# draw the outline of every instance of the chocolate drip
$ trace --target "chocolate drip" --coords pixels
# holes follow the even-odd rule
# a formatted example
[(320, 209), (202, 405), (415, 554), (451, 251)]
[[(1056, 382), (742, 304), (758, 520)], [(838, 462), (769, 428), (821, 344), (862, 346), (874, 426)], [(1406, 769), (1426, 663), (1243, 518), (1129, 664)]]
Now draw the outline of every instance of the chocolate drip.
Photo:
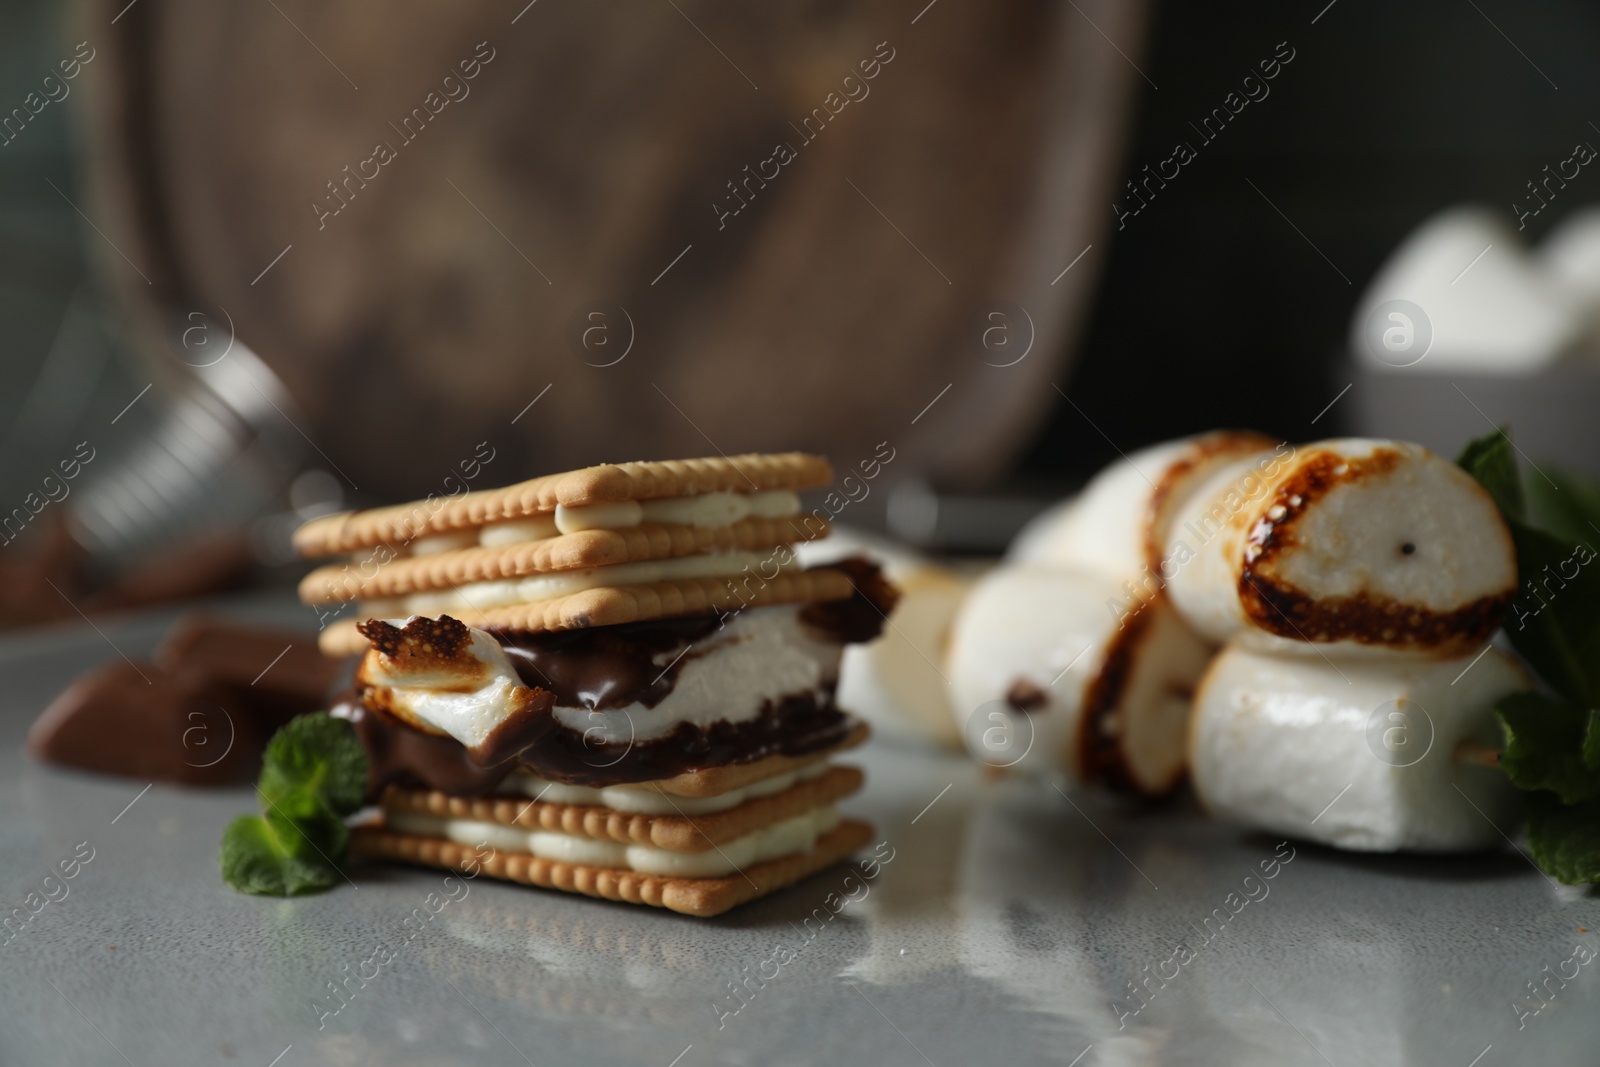
[(765, 702), (758, 717), (736, 723), (721, 721), (702, 727), (683, 722), (667, 736), (639, 743), (592, 744), (585, 734), (570, 730), (556, 730), (544, 742), (521, 753), (522, 764), (540, 777), (569, 784), (595, 787), (668, 778), (699, 768), (751, 762), (774, 755), (800, 756), (837, 745), (848, 735), (854, 723), (833, 702), (830, 694), (803, 693)]
[(409, 726), (382, 711), (369, 708), (352, 696), (336, 703), (330, 714), (350, 720), (367, 753), (369, 762), (368, 796), (375, 799), (388, 784), (412, 785), (465, 795), (483, 793), (492, 789), (515, 765), (509, 760), (494, 767), (483, 767), (473, 761), (466, 747), (452, 737), (425, 733)]
[[(631, 744), (593, 744), (577, 731), (556, 729), (520, 754), (520, 765), (549, 780), (594, 787), (668, 778), (697, 768), (751, 762), (774, 755), (799, 756), (826, 749), (843, 741), (855, 724), (830, 699), (807, 694), (766, 702), (757, 718), (738, 723), (720, 722), (704, 728), (685, 723), (664, 737)], [(396, 783), (468, 796), (490, 792), (519, 762), (513, 759), (486, 769), (473, 761), (467, 749), (451, 737), (426, 734), (381, 711), (371, 709), (352, 699), (341, 702), (332, 713), (351, 720), (369, 756), (368, 796), (376, 797), (387, 784)]]
[(828, 566), (846, 572), (855, 586), (855, 593), (849, 598), (810, 604), (800, 611), (800, 620), (827, 639), (843, 644), (868, 642), (878, 637), (899, 599), (899, 590), (883, 576), (880, 566), (863, 557), (857, 556), (836, 561)]

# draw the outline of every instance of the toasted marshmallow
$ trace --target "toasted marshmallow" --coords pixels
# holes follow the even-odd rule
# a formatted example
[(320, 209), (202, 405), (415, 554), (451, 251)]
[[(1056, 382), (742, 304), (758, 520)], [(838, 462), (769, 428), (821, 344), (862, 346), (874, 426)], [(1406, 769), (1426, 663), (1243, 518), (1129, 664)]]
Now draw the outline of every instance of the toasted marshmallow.
[(1273, 441), (1259, 434), (1238, 431), (1218, 431), (1151, 446), (1108, 466), (1077, 495), (1037, 516), (1017, 536), (1005, 557), (1009, 563), (1097, 571), (1120, 579), (1144, 573), (1159, 573), (1161, 554), (1173, 516), (1199, 485), (1222, 465), (1251, 456), (1259, 463), (1272, 457)]
[[(1080, 722), (1084, 714), (1076, 709), (1064, 714), (1060, 724), (1079, 752), (1065, 757), (1072, 776), (1152, 794), (1166, 793), (1181, 779), (1188, 694), (1211, 650), (1207, 641), (1192, 633), (1163, 596), (1163, 546), (1175, 515), (1210, 474), (1237, 461), (1257, 468), (1269, 465), (1275, 455), (1271, 439), (1250, 432), (1219, 431), (1151, 446), (1106, 467), (1079, 495), (1043, 513), (1020, 533), (1007, 555), (1008, 564), (1075, 573), (1056, 582), (1066, 586), (1051, 625), (1090, 628), (1080, 643), (1106, 657), (1103, 682), (1087, 681), (1094, 722)], [(1028, 666), (1027, 655), (1014, 663), (999, 649), (988, 652), (1009, 670)], [(1019, 584), (1039, 581), (1022, 570)], [(1083, 701), (1082, 690), (1067, 705), (1074, 708)], [(1026, 646), (1012, 641), (1008, 645), (1019, 653)]]
[(1349, 439), (1315, 443), (1264, 469), (1245, 458), (1220, 468), (1180, 506), (1168, 533), (1162, 572), (1166, 591), (1186, 621), (1219, 643), (1245, 632), (1256, 646), (1285, 652), (1316, 653), (1307, 642), (1452, 655), (1478, 647), (1495, 630), (1516, 589), (1517, 571), (1511, 536), (1493, 500), (1465, 471), (1416, 444), (1383, 440)]
[(1103, 784), (1155, 796), (1174, 789), (1184, 774), (1183, 738), (1192, 687), (1204, 670), (1212, 648), (1184, 625), (1163, 598), (1136, 602), (1129, 612), (1124, 590), (1111, 578), (1091, 573), (1026, 567), (1003, 567), (978, 580), (955, 623), (946, 665), (959, 724), (974, 756), (991, 765), (1064, 772), (1070, 781)]
[(1276, 656), (1232, 645), (1219, 656), (1197, 690), (1190, 740), (1191, 775), (1201, 802), (1218, 818), (1355, 851), (1467, 851), (1497, 845), (1520, 811), (1519, 795), (1501, 770), (1457, 756), (1463, 742), (1497, 747), (1502, 741), (1491, 707), (1501, 696), (1530, 687), (1530, 679), (1514, 659), (1490, 647), (1475, 664), (1471, 655), (1445, 661), (1398, 655), (1336, 664), (1318, 658)]
[(898, 542), (850, 528), (836, 526), (828, 539), (796, 544), (799, 560), (808, 567), (831, 563), (850, 556), (864, 555), (880, 565), (901, 593), (882, 634), (870, 643), (846, 646), (840, 668), (838, 701), (888, 736), (934, 742), (958, 750), (962, 743), (951, 713), (946, 678), (939, 666), (949, 639), (950, 628), (970, 584), (969, 578)]
[(362, 624), (362, 632), (374, 645), (363, 658), (356, 675), (357, 685), (370, 688), (368, 700), (376, 700), (382, 709), (423, 732), (454, 737), (471, 751), (486, 752), (496, 731), (520, 715), (544, 713), (553, 701), (549, 694), (524, 686), (499, 643), (491, 635), (445, 616), (439, 619), (413, 617), (398, 624), (374, 620)]

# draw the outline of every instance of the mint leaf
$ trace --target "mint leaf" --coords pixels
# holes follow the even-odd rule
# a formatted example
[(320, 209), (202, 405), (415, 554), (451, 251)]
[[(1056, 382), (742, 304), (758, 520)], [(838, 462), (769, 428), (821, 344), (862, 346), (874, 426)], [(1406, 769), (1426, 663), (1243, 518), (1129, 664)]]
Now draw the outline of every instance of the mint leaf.
[(320, 713), (298, 717), (279, 730), (268, 744), (257, 790), (264, 814), (240, 816), (225, 830), (218, 862), (225, 882), (243, 892), (270, 895), (292, 895), (329, 886), (342, 877), (336, 865), (346, 852), (350, 833), (343, 819), (363, 803), (368, 769), (366, 754), (350, 722)]
[(1586, 479), (1547, 462), (1542, 466), (1539, 477), (1530, 477), (1528, 484), (1532, 516), (1536, 518), (1538, 525), (1568, 541), (1593, 543), (1600, 535), (1600, 486)]
[(1539, 522), (1553, 532), (1528, 524), (1515, 455), (1508, 434), (1499, 430), (1469, 443), (1457, 461), (1492, 495), (1509, 525), (1515, 545), (1520, 583), (1503, 629), (1511, 643), (1560, 698), (1532, 692), (1510, 695), (1495, 705), (1507, 742), (1499, 761), (1515, 787), (1527, 792), (1528, 838), (1534, 860), (1542, 869), (1568, 884), (1600, 881), (1600, 590), (1600, 567), (1592, 567), (1600, 537), (1600, 490), (1566, 474), (1558, 484), (1543, 471), (1530, 490)]
[(258, 815), (241, 815), (229, 824), (223, 836), (219, 864), (223, 879), (236, 890), (257, 895), (287, 896), (327, 888), (340, 878), (336, 869), (313, 850), (286, 824), (272, 822)]
[(1494, 706), (1506, 736), (1506, 747), (1500, 758), (1500, 764), (1516, 787), (1523, 790), (1547, 790), (1558, 795), (1565, 804), (1573, 804), (1600, 796), (1600, 774), (1586, 765), (1586, 733), (1590, 728), (1593, 713), (1535, 692), (1523, 692), (1504, 697)]
[(267, 747), (258, 788), (263, 796), (285, 816), (299, 821), (327, 815), (339, 820), (360, 808), (364, 798), (367, 774), (367, 756), (349, 721), (319, 713), (295, 718), (275, 734)]
[[(1524, 499), (1513, 448), (1506, 431), (1497, 430), (1467, 444), (1457, 462), (1491, 494), (1508, 522), (1516, 550), (1519, 584), (1503, 629), (1514, 647), (1550, 686), (1574, 704), (1586, 707), (1600, 706), (1600, 568), (1588, 566), (1597, 554), (1591, 544), (1600, 542), (1600, 522), (1596, 522), (1595, 539), (1561, 537), (1526, 523)], [(1573, 481), (1564, 494), (1552, 489), (1539, 498), (1560, 498), (1565, 529), (1575, 532), (1589, 520), (1581, 517), (1591, 502), (1600, 508), (1600, 495)], [(1548, 515), (1556, 505), (1547, 503), (1540, 510)]]
[(1565, 805), (1552, 793), (1536, 792), (1526, 796), (1529, 817), (1527, 839), (1534, 859), (1541, 869), (1568, 885), (1600, 881), (1600, 800), (1590, 800), (1576, 805)]
[(1516, 521), (1511, 522), (1521, 583), (1503, 628), (1514, 647), (1550, 686), (1573, 703), (1585, 707), (1600, 707), (1600, 566), (1595, 566), (1596, 551), (1587, 543), (1574, 544)]
[(1468, 443), (1457, 460), (1457, 464), (1469, 472), (1490, 494), (1507, 518), (1520, 521), (1524, 518), (1524, 498), (1513, 447), (1506, 429), (1498, 429)]

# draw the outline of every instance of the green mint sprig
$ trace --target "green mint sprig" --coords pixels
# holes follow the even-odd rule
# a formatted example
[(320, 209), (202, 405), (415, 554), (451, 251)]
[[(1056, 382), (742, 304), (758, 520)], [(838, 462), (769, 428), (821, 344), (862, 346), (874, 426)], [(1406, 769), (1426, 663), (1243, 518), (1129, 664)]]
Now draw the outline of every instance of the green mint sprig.
[(261, 815), (241, 815), (228, 826), (222, 838), (219, 865), (223, 879), (236, 890), (252, 894), (285, 896), (325, 889), (342, 877), (336, 864), (344, 858), (350, 837), (344, 818), (359, 809), (364, 798), (368, 760), (350, 722), (320, 713), (295, 718), (275, 734), (266, 749), (257, 790), (263, 808)]
[[(1567, 884), (1600, 882), (1600, 672), (1600, 567), (1592, 567), (1600, 537), (1600, 492), (1566, 475), (1553, 485), (1542, 474), (1532, 493), (1525, 494), (1509, 435), (1498, 430), (1468, 444), (1458, 461), (1492, 495), (1510, 526), (1516, 550), (1520, 585), (1504, 627), (1512, 645), (1554, 693), (1526, 692), (1507, 695), (1494, 707), (1507, 743), (1499, 761), (1514, 786), (1527, 793), (1528, 841), (1534, 859), (1543, 870)], [(1541, 524), (1536, 526), (1525, 501), (1531, 494)]]

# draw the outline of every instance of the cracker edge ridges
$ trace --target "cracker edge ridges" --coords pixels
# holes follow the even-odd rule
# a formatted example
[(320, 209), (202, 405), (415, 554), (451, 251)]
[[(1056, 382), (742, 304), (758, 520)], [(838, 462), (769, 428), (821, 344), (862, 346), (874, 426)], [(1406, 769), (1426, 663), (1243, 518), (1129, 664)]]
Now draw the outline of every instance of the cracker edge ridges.
[[(687, 579), (633, 586), (602, 587), (536, 603), (515, 605), (478, 612), (463, 611), (441, 612), (473, 627), (498, 632), (548, 632), (706, 614), (738, 608), (838, 600), (852, 595), (856, 587), (844, 571), (825, 566), (766, 579), (748, 600), (727, 588), (728, 579)], [(369, 646), (356, 630), (355, 618), (332, 623), (319, 634), (319, 646), (325, 655), (340, 656), (362, 654)]]
[(477, 867), (490, 877), (621, 902), (654, 906), (697, 917), (711, 917), (780, 890), (839, 863), (866, 845), (875, 833), (871, 823), (845, 818), (832, 830), (820, 837), (810, 851), (763, 862), (731, 875), (712, 878), (686, 878), (646, 874), (623, 869), (595, 867), (539, 858), (529, 854), (499, 852), (480, 862), (472, 848), (442, 839), (418, 837), (369, 828), (357, 828), (351, 835), (351, 854), (400, 861), (468, 873)]
[[(739, 456), (608, 464), (545, 476), (447, 499), (429, 513), (429, 499), (319, 517), (302, 525), (293, 535), (293, 546), (302, 557), (319, 558), (390, 543), (405, 544), (416, 538), (552, 512), (558, 503), (570, 506), (633, 499), (650, 499), (723, 490), (758, 489), (807, 489), (832, 481), (832, 466), (825, 457), (801, 452), (744, 454)], [(403, 519), (423, 513), (422, 520), (401, 525)]]
[(311, 572), (300, 581), (297, 592), (302, 603), (317, 606), (362, 598), (402, 596), (484, 581), (495, 581), (652, 560), (687, 558), (722, 551), (754, 551), (823, 538), (831, 531), (831, 524), (813, 517), (793, 516), (773, 519), (747, 518), (721, 528), (701, 528), (678, 524), (647, 524), (616, 530), (592, 530), (513, 545), (467, 548), (418, 557), (401, 557), (379, 565), (372, 577), (363, 578), (354, 562), (328, 564)]
[(779, 793), (749, 799), (731, 809), (694, 816), (676, 814), (656, 815), (624, 812), (600, 806), (540, 802), (510, 794), (470, 797), (454, 796), (435, 790), (410, 790), (390, 786), (380, 802), (384, 810), (446, 818), (468, 819), (533, 831), (544, 830), (624, 844), (642, 844), (676, 852), (701, 853), (732, 840), (855, 794), (864, 783), (864, 773), (854, 766), (836, 766), (814, 779), (799, 781)]

